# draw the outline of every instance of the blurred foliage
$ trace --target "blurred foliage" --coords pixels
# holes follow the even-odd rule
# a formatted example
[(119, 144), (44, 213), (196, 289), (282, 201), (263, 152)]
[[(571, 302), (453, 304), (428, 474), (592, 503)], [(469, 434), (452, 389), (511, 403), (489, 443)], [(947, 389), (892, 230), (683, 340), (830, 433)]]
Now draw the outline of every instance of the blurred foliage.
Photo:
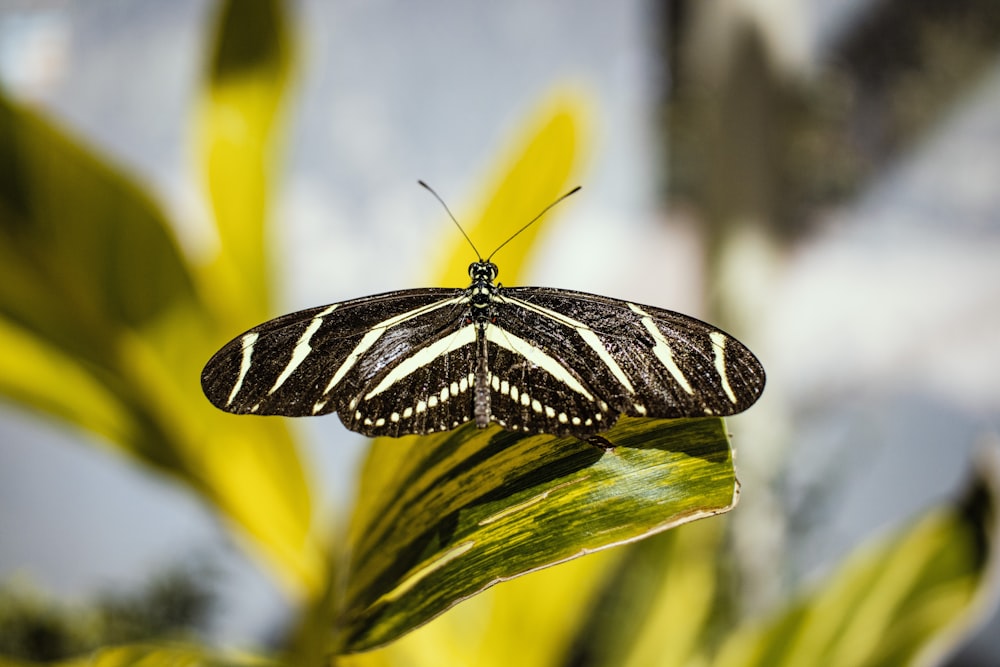
[[(766, 36), (753, 26), (746, 11), (727, 34), (723, 24), (708, 28), (717, 32), (706, 40), (698, 23), (700, 0), (672, 0), (660, 6), (664, 56), (669, 68), (669, 81), (664, 87), (662, 131), (668, 167), (664, 184), (671, 202), (683, 202), (699, 209), (710, 222), (762, 214), (777, 241), (790, 242), (806, 234), (814, 212), (837, 204), (854, 195), (926, 137), (964, 94), (992, 67), (1000, 49), (1000, 15), (993, 0), (886, 0), (870, 4), (850, 30), (840, 31), (809, 74), (783, 66)], [(725, 62), (719, 67), (705, 61), (721, 55)]]
[(954, 643), (982, 620), (982, 613), (995, 605), (997, 568), (996, 547), (1000, 522), (1000, 457), (1000, 452), (991, 449), (960, 500), (930, 510), (906, 528), (861, 548), (820, 583), (796, 598), (769, 620), (747, 623), (728, 636), (711, 664), (721, 667), (803, 664), (849, 666), (937, 664), (953, 650)]
[[(142, 188), (37, 115), (0, 98), (0, 281), (0, 345), (12, 354), (0, 355), (0, 392), (30, 409), (64, 419), (187, 484), (243, 531), (293, 594), (314, 595), (325, 578), (323, 555), (312, 533), (310, 492), (297, 449), (281, 420), (251, 423), (216, 411), (203, 400), (199, 383), (200, 368), (222, 340), (245, 322), (245, 314), (228, 320), (229, 312), (258, 313), (257, 294), (243, 286), (226, 291), (212, 269), (191, 265), (181, 254), (165, 217)], [(241, 116), (252, 116), (259, 94), (229, 99), (229, 119), (242, 126)], [(215, 311), (201, 295), (211, 292), (231, 304), (226, 312)], [(243, 223), (248, 235), (264, 222), (260, 215)], [(263, 67), (262, 77), (271, 79), (271, 67)], [(240, 77), (253, 78), (245, 67)]]
[(226, 2), (222, 10), (207, 85), (196, 115), (197, 143), (219, 240), (219, 253), (203, 271), (202, 287), (213, 312), (236, 330), (245, 330), (273, 315), (271, 296), (274, 285), (266, 226), (272, 184), (280, 170), (280, 144), (277, 127), (289, 82), (292, 54), (283, 3), (277, 0), (254, 0), (249, 10), (244, 3)]
[[(844, 665), (906, 664), (955, 644), (995, 594), (997, 474), (991, 467), (962, 505), (937, 507), (906, 529), (855, 556), (829, 578), (764, 619), (747, 622), (734, 611), (726, 574), (731, 554), (724, 521), (700, 522), (582, 560), (574, 558), (732, 508), (738, 491), (725, 424), (717, 419), (676, 422), (625, 420), (603, 436), (616, 447), (607, 450), (566, 439), (466, 428), (435, 436), (373, 443), (361, 474), (360, 493), (347, 537), (314, 523), (314, 501), (301, 456), (283, 421), (222, 415), (204, 400), (197, 382), (201, 366), (222, 341), (274, 314), (266, 221), (281, 149), (280, 121), (295, 54), (283, 3), (272, 0), (222, 5), (207, 80), (196, 114), (197, 145), (218, 234), (218, 254), (202, 266), (182, 254), (164, 216), (145, 190), (33, 112), (0, 98), (0, 348), (0, 393), (27, 408), (83, 428), (138, 461), (184, 482), (234, 527), (243, 544), (262, 557), (302, 610), (278, 656), (217, 655), (191, 634), (210, 610), (210, 596), (183, 578), (158, 583), (142, 594), (107, 599), (73, 612), (53, 611), (21, 597), (0, 603), (4, 664), (84, 655), (62, 665), (327, 664), (333, 651), (368, 651), (334, 659), (345, 665), (608, 665), (792, 664), (821, 651)], [(488, 253), (573, 184), (584, 150), (586, 102), (561, 92), (544, 101), (512, 138), (471, 209), (460, 216), (480, 251)], [(779, 118), (768, 92), (782, 88), (752, 38), (745, 64), (760, 69), (739, 95), (756, 95), (755, 118)], [(717, 210), (720, 221), (741, 208), (773, 208), (782, 178), (769, 173)], [(436, 266), (443, 284), (465, 283), (470, 255), (464, 239), (454, 234)], [(544, 225), (537, 225), (502, 250), (503, 281), (516, 283)], [(771, 161), (771, 144), (746, 134), (740, 157)], [(720, 115), (701, 119), (721, 132), (727, 111), (747, 109), (723, 98)], [(441, 614), (466, 598), (461, 613)], [(708, 158), (725, 161), (723, 146)]]
[(24, 660), (53, 661), (80, 655), (108, 645), (140, 642), (152, 639), (185, 639), (198, 638), (206, 633), (215, 602), (214, 594), (207, 588), (207, 571), (186, 566), (167, 569), (136, 591), (107, 593), (88, 603), (75, 605), (61, 604), (32, 592), (10, 587), (0, 592), (0, 655)]

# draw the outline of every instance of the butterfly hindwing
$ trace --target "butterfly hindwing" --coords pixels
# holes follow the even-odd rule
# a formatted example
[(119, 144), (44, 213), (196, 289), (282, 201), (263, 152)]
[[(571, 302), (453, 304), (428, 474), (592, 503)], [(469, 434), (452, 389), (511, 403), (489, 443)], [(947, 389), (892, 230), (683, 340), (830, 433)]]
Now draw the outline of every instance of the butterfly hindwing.
[(474, 326), (460, 314), (453, 314), (449, 321), (443, 321), (438, 317), (429, 317), (399, 325), (380, 338), (361, 358), (355, 371), (345, 379), (345, 391), (338, 395), (338, 412), (346, 427), (369, 436), (396, 436), (450, 430), (472, 418), (476, 339)]

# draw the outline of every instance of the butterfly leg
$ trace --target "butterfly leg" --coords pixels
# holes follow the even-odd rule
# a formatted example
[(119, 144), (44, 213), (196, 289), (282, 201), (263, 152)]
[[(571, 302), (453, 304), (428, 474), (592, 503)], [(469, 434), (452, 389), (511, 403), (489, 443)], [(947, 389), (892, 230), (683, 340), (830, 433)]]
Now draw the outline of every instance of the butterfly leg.
[(612, 452), (616, 447), (614, 444), (605, 438), (599, 435), (593, 435), (586, 438), (585, 441), (605, 452)]

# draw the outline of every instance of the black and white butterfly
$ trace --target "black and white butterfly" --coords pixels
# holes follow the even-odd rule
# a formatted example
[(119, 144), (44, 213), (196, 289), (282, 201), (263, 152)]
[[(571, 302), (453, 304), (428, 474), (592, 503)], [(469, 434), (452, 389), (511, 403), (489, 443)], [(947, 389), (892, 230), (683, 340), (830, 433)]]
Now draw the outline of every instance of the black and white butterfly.
[(218, 408), (238, 414), (305, 416), (337, 412), (347, 428), (369, 436), (399, 436), (449, 430), (473, 419), (481, 429), (492, 423), (513, 431), (587, 437), (612, 427), (620, 415), (656, 418), (723, 416), (741, 412), (758, 400), (766, 379), (760, 362), (742, 343), (720, 330), (697, 319), (668, 310), (575, 291), (538, 287), (505, 287), (495, 283), (499, 268), (489, 260), (494, 253), (469, 265), (470, 286), (464, 289), (427, 288), (397, 291), (304, 310), (268, 321), (231, 340), (205, 365), (201, 380), (206, 397)]

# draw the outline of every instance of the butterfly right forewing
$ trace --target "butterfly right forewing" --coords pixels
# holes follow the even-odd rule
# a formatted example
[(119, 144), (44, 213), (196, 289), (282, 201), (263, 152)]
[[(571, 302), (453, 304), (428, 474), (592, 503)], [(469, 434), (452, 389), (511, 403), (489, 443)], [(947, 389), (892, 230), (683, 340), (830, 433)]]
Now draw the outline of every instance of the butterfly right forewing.
[(563, 360), (582, 385), (611, 406), (612, 412), (644, 417), (671, 418), (731, 415), (746, 409), (760, 397), (766, 379), (760, 362), (742, 343), (717, 328), (689, 316), (659, 308), (568, 290), (533, 287), (503, 288), (500, 299), (504, 305), (500, 326), (530, 334), (530, 344), (553, 358)]

